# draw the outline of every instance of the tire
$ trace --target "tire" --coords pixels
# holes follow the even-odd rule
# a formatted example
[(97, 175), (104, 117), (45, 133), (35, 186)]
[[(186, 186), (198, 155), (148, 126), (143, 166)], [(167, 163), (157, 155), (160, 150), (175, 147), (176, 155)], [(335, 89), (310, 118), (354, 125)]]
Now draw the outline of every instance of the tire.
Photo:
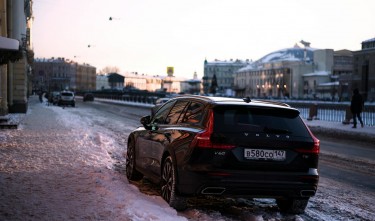
[(277, 199), (276, 202), (280, 210), (283, 212), (295, 214), (300, 214), (304, 213), (305, 209), (307, 206), (309, 199), (310, 198), (288, 198), (284, 199)]
[(185, 198), (180, 196), (178, 196), (176, 189), (176, 170), (174, 166), (173, 161), (171, 156), (168, 156), (163, 162), (161, 182), (161, 194), (164, 200), (172, 207), (178, 211), (182, 211), (186, 209), (187, 207), (187, 203)]
[(143, 178), (143, 174), (142, 174), (138, 171), (135, 169), (136, 163), (135, 148), (133, 139), (130, 139), (128, 143), (127, 151), (126, 156), (126, 175), (128, 180), (134, 181), (138, 181), (142, 179)]

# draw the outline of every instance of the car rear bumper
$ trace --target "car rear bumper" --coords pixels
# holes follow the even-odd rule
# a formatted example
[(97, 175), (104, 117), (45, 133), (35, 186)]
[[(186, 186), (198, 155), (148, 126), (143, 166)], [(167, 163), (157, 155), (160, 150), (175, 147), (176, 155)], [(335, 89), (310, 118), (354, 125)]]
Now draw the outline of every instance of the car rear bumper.
[(252, 197), (268, 197), (272, 198), (287, 197), (307, 197), (314, 196), (316, 192), (318, 184), (319, 176), (316, 169), (310, 169), (307, 173), (275, 172), (266, 172), (262, 171), (256, 172), (235, 172), (219, 171), (207, 173), (199, 173), (188, 171), (180, 171), (178, 189), (180, 194), (185, 195), (214, 195)]
[(72, 105), (76, 102), (73, 100), (74, 101), (69, 101), (61, 100), (57, 102), (61, 105)]

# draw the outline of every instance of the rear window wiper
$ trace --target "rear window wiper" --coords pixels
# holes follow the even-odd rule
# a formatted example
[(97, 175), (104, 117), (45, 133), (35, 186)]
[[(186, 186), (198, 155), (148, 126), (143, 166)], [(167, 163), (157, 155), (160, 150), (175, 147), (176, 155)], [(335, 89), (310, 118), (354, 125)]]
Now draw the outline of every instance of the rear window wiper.
[(291, 134), (292, 132), (288, 130), (279, 128), (274, 128), (265, 126), (263, 129), (264, 132), (269, 133), (287, 134)]

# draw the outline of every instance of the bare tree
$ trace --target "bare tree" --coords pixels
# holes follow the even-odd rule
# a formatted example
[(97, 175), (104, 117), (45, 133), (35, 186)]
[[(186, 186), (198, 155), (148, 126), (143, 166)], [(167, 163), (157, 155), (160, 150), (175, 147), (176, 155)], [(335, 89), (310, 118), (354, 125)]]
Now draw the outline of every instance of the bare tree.
[(118, 73), (120, 72), (120, 68), (119, 68), (115, 66), (107, 66), (103, 68), (104, 69), (99, 70), (98, 74), (103, 74), (114, 73)]

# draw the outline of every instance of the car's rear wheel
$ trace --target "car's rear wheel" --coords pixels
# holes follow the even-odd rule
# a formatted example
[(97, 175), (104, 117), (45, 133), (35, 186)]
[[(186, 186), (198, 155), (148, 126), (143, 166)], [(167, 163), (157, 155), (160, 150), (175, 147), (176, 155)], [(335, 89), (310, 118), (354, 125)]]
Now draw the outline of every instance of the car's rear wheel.
[(135, 147), (133, 139), (130, 139), (128, 143), (127, 151), (126, 156), (126, 175), (128, 179), (128, 180), (137, 181), (143, 178), (143, 174), (136, 170), (135, 165), (136, 165), (135, 152)]
[(161, 194), (165, 201), (169, 203), (169, 205), (179, 211), (185, 210), (187, 207), (186, 199), (184, 197), (178, 196), (176, 189), (176, 170), (173, 164), (172, 156), (168, 156), (164, 161), (162, 169), (161, 191)]
[(287, 198), (283, 199), (277, 199), (276, 202), (281, 211), (283, 212), (295, 214), (300, 214), (304, 213), (305, 209), (307, 206), (309, 199), (310, 198)]

